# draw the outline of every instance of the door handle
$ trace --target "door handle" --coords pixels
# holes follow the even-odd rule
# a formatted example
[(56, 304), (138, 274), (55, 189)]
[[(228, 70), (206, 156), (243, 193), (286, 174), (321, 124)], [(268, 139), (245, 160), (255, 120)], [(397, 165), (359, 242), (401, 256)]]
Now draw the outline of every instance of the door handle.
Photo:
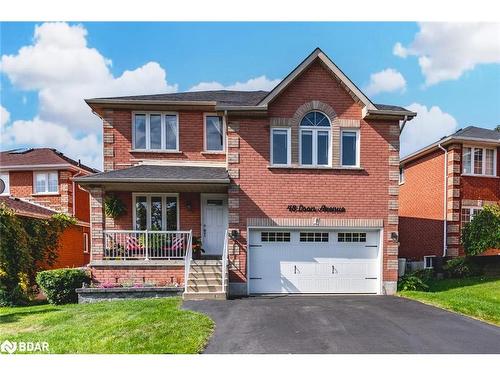
[(294, 265), (294, 274), (298, 274), (297, 273), (298, 270), (296, 265)]
[(206, 230), (204, 227), (203, 232), (203, 236), (206, 237)]
[(332, 267), (332, 274), (335, 274), (336, 272), (335, 266), (334, 265), (330, 266)]

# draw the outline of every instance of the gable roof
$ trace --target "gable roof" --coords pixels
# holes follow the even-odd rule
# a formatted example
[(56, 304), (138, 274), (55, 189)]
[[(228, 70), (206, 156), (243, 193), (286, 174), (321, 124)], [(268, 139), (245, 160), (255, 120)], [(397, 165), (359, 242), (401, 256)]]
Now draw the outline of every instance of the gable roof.
[(8, 207), (12, 209), (17, 215), (38, 218), (48, 219), (58, 212), (41, 206), (18, 198), (7, 196), (0, 196), (0, 204), (3, 203)]
[(380, 104), (374, 104), (342, 71), (320, 48), (317, 48), (293, 70), (271, 91), (245, 91), (223, 90), (188, 92), (148, 95), (142, 95), (85, 99), (86, 103), (93, 109), (103, 108), (107, 105), (123, 106), (128, 104), (138, 106), (160, 105), (169, 106), (206, 106), (211, 107), (215, 110), (252, 111), (266, 111), (269, 103), (276, 97), (318, 58), (323, 64), (339, 81), (344, 88), (358, 101), (363, 104), (363, 115), (381, 118), (385, 116), (411, 119), (417, 114), (399, 106)]
[(425, 155), (430, 152), (434, 151), (440, 145), (445, 145), (454, 142), (467, 142), (482, 143), (500, 146), (500, 132), (491, 129), (470, 126), (458, 130), (454, 133), (448, 136), (442, 137), (441, 139), (406, 156), (400, 160), (400, 164), (402, 165)]
[(68, 167), (73, 167), (92, 173), (98, 172), (98, 170), (85, 165), (66, 156), (62, 153), (52, 148), (26, 148), (24, 149), (17, 149), (0, 152), (0, 169), (26, 169), (40, 167), (57, 167), (61, 168)]

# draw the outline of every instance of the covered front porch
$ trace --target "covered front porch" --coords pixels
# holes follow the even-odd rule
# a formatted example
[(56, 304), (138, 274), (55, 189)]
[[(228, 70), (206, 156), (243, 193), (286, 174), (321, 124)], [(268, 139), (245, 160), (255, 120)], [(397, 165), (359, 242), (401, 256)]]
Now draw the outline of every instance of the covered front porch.
[[(225, 280), (227, 267), (228, 209), (227, 189), (229, 184), (226, 168), (210, 167), (148, 165), (140, 165), (135, 167), (98, 174), (78, 179), (79, 184), (91, 193), (91, 249), (90, 266), (96, 280), (103, 283), (146, 282), (158, 284), (166, 284), (170, 283), (187, 286), (192, 260), (204, 260), (208, 265), (212, 260), (218, 264)], [(110, 215), (108, 206), (121, 207), (119, 216)]]

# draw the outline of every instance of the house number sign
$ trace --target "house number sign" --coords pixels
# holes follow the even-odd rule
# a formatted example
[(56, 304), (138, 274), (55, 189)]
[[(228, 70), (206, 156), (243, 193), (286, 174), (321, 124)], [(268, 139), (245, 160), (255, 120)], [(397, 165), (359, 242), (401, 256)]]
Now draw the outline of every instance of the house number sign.
[(346, 212), (346, 211), (345, 207), (330, 206), (322, 205), (317, 207), (315, 206), (293, 205), (288, 205), (286, 209), (290, 212), (298, 213), (301, 212), (316, 212), (322, 213), (320, 212), (329, 213), (342, 213)]

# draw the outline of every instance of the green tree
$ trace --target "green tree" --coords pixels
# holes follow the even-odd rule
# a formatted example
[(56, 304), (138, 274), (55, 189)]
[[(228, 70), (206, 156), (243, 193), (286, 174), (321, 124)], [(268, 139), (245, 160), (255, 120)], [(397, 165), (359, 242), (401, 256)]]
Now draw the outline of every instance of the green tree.
[(500, 207), (497, 203), (493, 205), (485, 205), (483, 209), (475, 215), (471, 221), (464, 226), (461, 236), (462, 243), (466, 254), (471, 256), (480, 254), (491, 248), (500, 248)]
[(14, 211), (0, 203), (0, 305), (10, 305), (19, 304), (28, 299), (35, 290), (36, 285), (35, 280), (38, 271), (48, 266), (53, 265), (56, 260), (60, 234), (69, 226), (76, 223), (76, 219), (64, 214), (56, 214), (48, 219), (39, 219), (23, 217), (15, 215)]

